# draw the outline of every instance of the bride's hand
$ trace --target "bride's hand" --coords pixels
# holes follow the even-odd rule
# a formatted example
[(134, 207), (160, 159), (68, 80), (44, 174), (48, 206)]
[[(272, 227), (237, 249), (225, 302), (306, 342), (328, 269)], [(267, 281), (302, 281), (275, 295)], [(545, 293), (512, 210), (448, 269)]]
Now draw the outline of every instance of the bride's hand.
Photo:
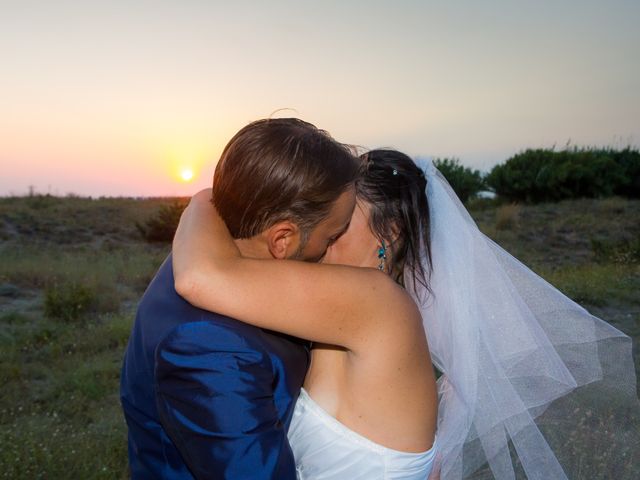
[(174, 237), (172, 249), (173, 257), (174, 281), (179, 291), (189, 291), (189, 285), (198, 280), (201, 275), (211, 275), (220, 270), (228, 267), (230, 262), (239, 257), (240, 253), (233, 240), (224, 222), (211, 202), (211, 189), (205, 189), (193, 196), (188, 206), (183, 213)]

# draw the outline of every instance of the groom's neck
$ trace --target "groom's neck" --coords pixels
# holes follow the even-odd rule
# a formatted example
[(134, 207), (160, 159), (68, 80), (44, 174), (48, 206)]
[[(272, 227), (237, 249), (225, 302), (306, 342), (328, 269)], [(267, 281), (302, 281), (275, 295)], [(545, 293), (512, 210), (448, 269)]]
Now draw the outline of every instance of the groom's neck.
[(240, 251), (242, 256), (247, 258), (268, 259), (272, 258), (272, 257), (267, 247), (266, 243), (261, 241), (258, 238), (254, 237), (249, 239), (235, 239), (234, 242)]

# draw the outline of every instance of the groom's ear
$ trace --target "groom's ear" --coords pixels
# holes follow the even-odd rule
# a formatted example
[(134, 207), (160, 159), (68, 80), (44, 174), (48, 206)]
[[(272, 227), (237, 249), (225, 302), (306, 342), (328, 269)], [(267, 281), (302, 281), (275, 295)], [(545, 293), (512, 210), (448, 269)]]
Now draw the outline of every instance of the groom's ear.
[(266, 230), (265, 235), (269, 251), (273, 258), (278, 259), (283, 259), (290, 258), (297, 251), (300, 244), (300, 231), (297, 225), (287, 220), (276, 223)]

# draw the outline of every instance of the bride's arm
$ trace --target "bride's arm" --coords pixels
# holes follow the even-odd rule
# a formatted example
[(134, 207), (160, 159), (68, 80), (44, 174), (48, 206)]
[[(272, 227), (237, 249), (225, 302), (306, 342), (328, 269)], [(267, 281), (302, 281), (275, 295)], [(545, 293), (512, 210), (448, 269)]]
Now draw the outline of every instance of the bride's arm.
[(387, 276), (376, 270), (335, 265), (322, 265), (289, 260), (262, 260), (242, 257), (223, 221), (209, 201), (211, 195), (209, 190), (196, 194), (182, 216), (173, 244), (173, 261), (176, 291), (195, 306), (235, 318), (260, 327), (282, 332), (314, 341), (339, 345), (356, 350), (372, 341), (391, 341), (403, 321), (420, 323), (417, 308), (409, 296)]

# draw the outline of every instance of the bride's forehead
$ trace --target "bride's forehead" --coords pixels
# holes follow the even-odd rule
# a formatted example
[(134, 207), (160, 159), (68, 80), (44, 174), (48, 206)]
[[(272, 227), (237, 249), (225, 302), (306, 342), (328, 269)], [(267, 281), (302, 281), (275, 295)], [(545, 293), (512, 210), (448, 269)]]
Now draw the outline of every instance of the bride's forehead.
[(363, 200), (357, 199), (355, 207), (353, 213), (352, 218), (352, 222), (357, 221), (362, 221), (367, 222), (371, 214), (371, 205)]
[(355, 234), (361, 233), (365, 230), (369, 230), (370, 207), (366, 204), (364, 204), (359, 201), (356, 204), (348, 226), (347, 232), (351, 232)]
[(355, 191), (353, 189), (349, 189), (341, 194), (335, 202), (331, 209), (327, 224), (331, 228), (338, 228), (348, 223), (351, 219), (356, 203)]

